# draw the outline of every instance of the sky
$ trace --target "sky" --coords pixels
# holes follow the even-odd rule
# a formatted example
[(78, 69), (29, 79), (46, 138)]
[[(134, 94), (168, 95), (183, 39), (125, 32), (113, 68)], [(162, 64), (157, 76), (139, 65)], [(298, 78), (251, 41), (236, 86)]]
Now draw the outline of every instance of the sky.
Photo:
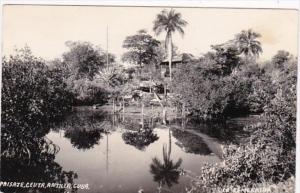
[[(62, 54), (68, 50), (65, 44), (66, 41), (87, 41), (106, 49), (107, 43), (107, 28), (108, 30), (108, 50), (119, 58), (126, 50), (121, 46), (124, 40), (127, 36), (134, 35), (139, 29), (145, 29), (158, 40), (163, 40), (165, 36), (164, 33), (159, 36), (155, 36), (152, 30), (154, 21), (157, 14), (165, 8), (159, 7), (113, 7), (91, 6), (57, 6), (35, 5), (5, 5), (3, 9), (2, 40), (3, 55), (13, 54), (15, 48), (22, 48), (27, 44), (31, 49), (34, 55), (49, 60), (60, 58)], [(262, 43), (263, 52), (261, 56), (261, 60), (268, 60), (279, 50), (284, 50), (288, 51), (294, 55), (298, 53), (297, 47), (298, 41), (298, 12), (294, 10), (264, 9), (238, 9), (206, 8), (175, 8), (189, 24), (184, 29), (186, 34), (182, 37), (177, 33), (174, 34), (173, 39), (174, 44), (178, 46), (180, 52), (190, 53), (196, 56), (203, 54), (210, 50), (211, 45), (223, 43), (235, 37), (233, 36), (243, 30), (252, 29), (263, 36), (258, 40)]]

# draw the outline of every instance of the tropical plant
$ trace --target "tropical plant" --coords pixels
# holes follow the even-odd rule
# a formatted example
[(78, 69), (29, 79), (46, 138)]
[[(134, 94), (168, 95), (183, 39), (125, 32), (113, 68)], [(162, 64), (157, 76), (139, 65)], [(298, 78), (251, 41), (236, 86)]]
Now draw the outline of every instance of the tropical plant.
[(155, 20), (154, 23), (153, 30), (157, 35), (161, 34), (164, 30), (166, 32), (165, 45), (168, 49), (168, 54), (170, 77), (170, 82), (172, 79), (172, 54), (173, 48), (172, 50), (173, 45), (172, 40), (172, 34), (177, 31), (182, 35), (184, 35), (184, 32), (183, 27), (184, 27), (188, 24), (187, 21), (183, 20), (181, 14), (172, 9), (168, 11), (164, 9), (157, 15)]
[(109, 93), (113, 103), (113, 113), (115, 113), (115, 106), (117, 101), (120, 97), (123, 90), (125, 89), (123, 87), (129, 78), (126, 75), (126, 74), (121, 66), (111, 66), (113, 67), (104, 68), (98, 71), (95, 76), (93, 82), (93, 84), (106, 89), (106, 93), (107, 91)]
[(260, 53), (262, 53), (263, 50), (262, 49), (261, 44), (257, 39), (261, 37), (262, 36), (258, 33), (251, 30), (253, 29), (247, 29), (249, 30), (244, 30), (237, 34), (236, 33), (235, 39), (234, 41), (241, 55), (242, 54), (245, 56), (246, 60), (250, 59), (250, 57), (258, 57)]

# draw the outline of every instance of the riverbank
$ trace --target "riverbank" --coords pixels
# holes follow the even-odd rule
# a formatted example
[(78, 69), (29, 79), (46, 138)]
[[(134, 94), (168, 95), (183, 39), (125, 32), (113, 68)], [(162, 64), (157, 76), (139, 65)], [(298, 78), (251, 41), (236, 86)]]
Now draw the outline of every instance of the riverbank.
[[(116, 114), (125, 114), (125, 116), (135, 116), (142, 115), (142, 110), (144, 116), (149, 117), (161, 117), (162, 115), (162, 108), (159, 106), (147, 106), (143, 107), (143, 111), (141, 106), (142, 105), (129, 105), (131, 106), (126, 106), (124, 111), (123, 111), (122, 107), (116, 107), (115, 115)], [(109, 114), (113, 114), (113, 109), (112, 105), (102, 105), (104, 106), (100, 106), (95, 109), (93, 106), (78, 106), (73, 108), (77, 110), (84, 111), (89, 110), (97, 112), (97, 111), (102, 112)], [(175, 118), (179, 118), (181, 116), (180, 113), (176, 112), (175, 108), (167, 107), (167, 117), (171, 119)]]

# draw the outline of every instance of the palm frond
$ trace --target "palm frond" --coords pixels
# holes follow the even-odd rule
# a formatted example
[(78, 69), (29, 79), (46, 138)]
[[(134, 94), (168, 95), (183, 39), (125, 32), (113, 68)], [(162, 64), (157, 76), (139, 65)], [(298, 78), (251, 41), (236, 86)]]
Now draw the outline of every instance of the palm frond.
[(173, 9), (172, 8), (169, 12), (165, 9), (160, 12), (154, 21), (153, 31), (154, 31), (156, 35), (158, 35), (163, 31), (169, 32), (173, 32), (177, 31), (182, 35), (184, 35), (184, 32), (183, 27), (184, 27), (189, 23), (182, 19), (181, 13), (177, 12)]

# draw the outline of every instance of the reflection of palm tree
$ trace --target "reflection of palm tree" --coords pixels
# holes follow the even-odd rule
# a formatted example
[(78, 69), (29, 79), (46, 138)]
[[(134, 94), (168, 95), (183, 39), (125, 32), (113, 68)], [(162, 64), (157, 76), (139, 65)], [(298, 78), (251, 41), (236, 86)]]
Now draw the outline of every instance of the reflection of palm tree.
[(159, 183), (158, 189), (160, 193), (162, 187), (166, 184), (170, 188), (173, 184), (177, 184), (179, 179), (179, 174), (180, 174), (179, 170), (178, 170), (182, 162), (182, 161), (181, 157), (176, 163), (173, 163), (173, 161), (170, 156), (170, 147), (168, 152), (167, 149), (165, 145), (163, 147), (163, 162), (160, 161), (157, 157), (153, 158), (152, 162), (150, 166), (150, 171), (153, 175), (155, 181)]
[(177, 184), (178, 182), (180, 172), (178, 170), (182, 162), (182, 161), (181, 157), (174, 165), (172, 158), (171, 160), (171, 145), (172, 143), (171, 138), (171, 134), (170, 127), (168, 131), (169, 133), (169, 143), (168, 150), (165, 144), (163, 147), (163, 162), (160, 161), (157, 157), (153, 158), (152, 162), (150, 166), (150, 171), (153, 175), (154, 177), (154, 181), (158, 182), (159, 184), (158, 191), (161, 192), (161, 190), (162, 186), (166, 185), (169, 187), (171, 187), (173, 183)]

